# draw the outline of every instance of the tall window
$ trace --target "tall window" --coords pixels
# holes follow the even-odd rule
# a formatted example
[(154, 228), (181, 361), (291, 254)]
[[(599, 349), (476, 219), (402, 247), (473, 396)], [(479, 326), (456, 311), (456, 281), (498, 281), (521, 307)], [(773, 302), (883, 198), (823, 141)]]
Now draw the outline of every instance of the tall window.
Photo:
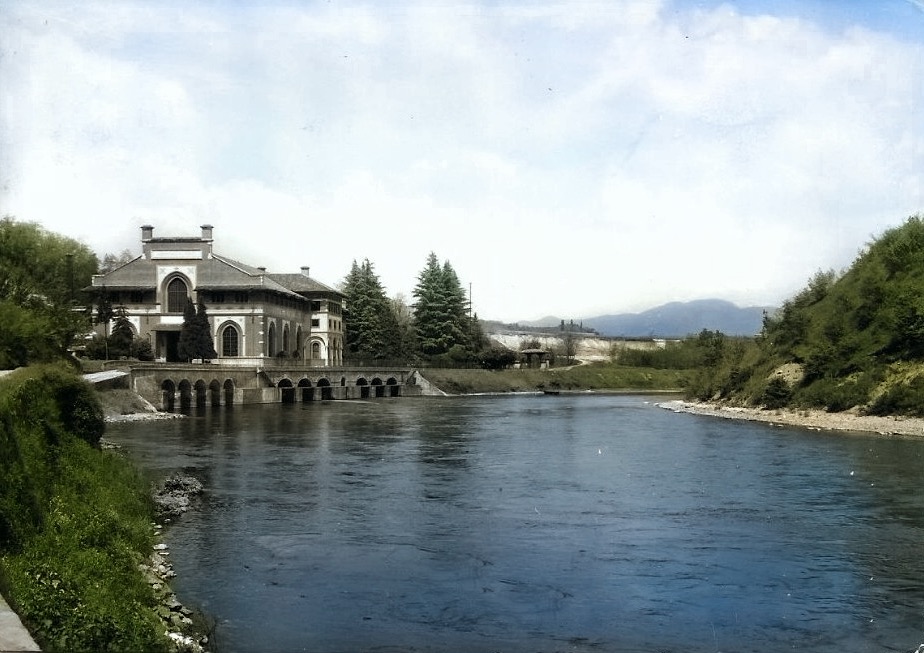
[(288, 353), (289, 349), (289, 327), (287, 324), (283, 327), (282, 340), (282, 350)]
[(222, 357), (235, 357), (239, 356), (239, 335), (237, 330), (234, 326), (230, 326), (225, 327), (222, 333), (221, 344), (222, 342)]
[(185, 309), (188, 298), (188, 291), (186, 283), (181, 278), (175, 278), (168, 284), (167, 291), (167, 312), (174, 313), (182, 313)]
[(271, 323), (269, 326), (267, 338), (266, 352), (267, 356), (274, 356), (276, 352), (276, 333), (275, 324)]

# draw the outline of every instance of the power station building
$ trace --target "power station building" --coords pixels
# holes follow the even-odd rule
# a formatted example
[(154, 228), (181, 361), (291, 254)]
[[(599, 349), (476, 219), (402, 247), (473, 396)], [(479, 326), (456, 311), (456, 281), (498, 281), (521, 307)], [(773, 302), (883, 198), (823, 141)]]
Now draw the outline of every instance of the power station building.
[(141, 226), (142, 253), (139, 257), (105, 274), (93, 276), (92, 290), (98, 293), (104, 290), (113, 307), (124, 307), (135, 336), (150, 341), (156, 360), (169, 362), (178, 361), (177, 346), (187, 301), (205, 303), (217, 356), (224, 363), (252, 364), (256, 359), (283, 358), (314, 366), (342, 365), (344, 327), (342, 293), (311, 278), (307, 266), (297, 273), (271, 273), (262, 267), (253, 267), (212, 252), (213, 226), (203, 224), (200, 237), (153, 237), (154, 226)]

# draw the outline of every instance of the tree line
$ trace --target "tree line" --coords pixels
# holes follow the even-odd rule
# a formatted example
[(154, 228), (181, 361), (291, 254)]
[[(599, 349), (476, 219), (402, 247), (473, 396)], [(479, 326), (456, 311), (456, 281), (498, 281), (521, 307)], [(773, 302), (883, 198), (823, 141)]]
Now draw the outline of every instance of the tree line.
[(413, 292), (413, 304), (409, 305), (402, 296), (389, 299), (372, 263), (366, 258), (360, 263), (355, 260), (341, 287), (344, 294), (345, 358), (350, 362), (402, 361), (447, 366), (497, 366), (504, 352), (491, 347), (455, 270), (449, 261), (441, 262), (435, 253), (431, 252), (418, 276)]

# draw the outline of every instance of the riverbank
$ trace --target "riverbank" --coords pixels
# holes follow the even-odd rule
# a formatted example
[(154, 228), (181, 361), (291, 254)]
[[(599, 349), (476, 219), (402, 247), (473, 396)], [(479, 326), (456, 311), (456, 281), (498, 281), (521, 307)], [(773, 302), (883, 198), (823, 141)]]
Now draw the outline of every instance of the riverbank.
[(806, 428), (815, 430), (874, 433), (891, 436), (909, 436), (924, 437), (924, 418), (916, 418), (893, 416), (871, 416), (850, 412), (831, 413), (818, 410), (791, 410), (787, 409), (769, 410), (720, 404), (676, 400), (659, 403), (659, 406), (672, 411), (730, 419), (737, 419)]

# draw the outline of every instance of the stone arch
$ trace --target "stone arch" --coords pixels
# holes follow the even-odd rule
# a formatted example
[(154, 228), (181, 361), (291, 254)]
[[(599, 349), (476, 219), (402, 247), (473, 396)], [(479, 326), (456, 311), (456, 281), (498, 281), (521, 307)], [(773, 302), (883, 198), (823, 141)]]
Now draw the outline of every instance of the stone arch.
[(163, 306), (166, 313), (183, 313), (190, 298), (190, 283), (187, 277), (179, 273), (173, 273), (165, 278), (163, 287), (164, 299)]
[(233, 322), (226, 322), (219, 327), (218, 338), (220, 353), (220, 357), (237, 357), (241, 355), (242, 336), (238, 325)]
[(178, 389), (180, 397), (180, 408), (182, 412), (190, 409), (192, 404), (192, 385), (188, 379), (184, 379), (178, 384)]
[(217, 379), (213, 379), (208, 386), (209, 402), (211, 406), (216, 407), (220, 406), (221, 402), (221, 384)]
[(309, 358), (312, 363), (322, 360), (322, 344), (320, 340), (311, 340), (309, 347)]
[(301, 390), (301, 396), (302, 402), (308, 402), (314, 400), (314, 389), (311, 385), (310, 379), (303, 378), (298, 382), (298, 386)]
[(208, 387), (203, 379), (199, 379), (195, 383), (193, 387), (195, 399), (195, 404), (197, 408), (204, 408), (207, 404), (207, 395)]
[(400, 396), (400, 386), (396, 378), (390, 376), (386, 381), (386, 385), (388, 389), (388, 396), (392, 397), (396, 397)]
[(293, 385), (292, 381), (287, 378), (283, 378), (278, 382), (277, 386), (280, 390), (281, 400), (282, 403), (295, 403), (295, 388)]
[(161, 383), (162, 399), (162, 410), (169, 412), (173, 412), (175, 407), (175, 403), (176, 387), (174, 383), (171, 379), (166, 379)]
[(363, 377), (359, 377), (356, 382), (356, 384), (360, 389), (360, 399), (366, 399), (370, 397), (370, 388), (367, 380)]
[(375, 397), (379, 398), (384, 397), (385, 393), (385, 388), (382, 379), (377, 377), (374, 377), (371, 382), (371, 385), (374, 389)]
[(323, 377), (317, 380), (316, 386), (321, 389), (321, 400), (333, 400), (333, 389), (330, 382), (327, 378)]
[(222, 387), (224, 396), (224, 402), (226, 406), (231, 406), (234, 401), (234, 396), (235, 388), (233, 380), (229, 378), (225, 380)]

